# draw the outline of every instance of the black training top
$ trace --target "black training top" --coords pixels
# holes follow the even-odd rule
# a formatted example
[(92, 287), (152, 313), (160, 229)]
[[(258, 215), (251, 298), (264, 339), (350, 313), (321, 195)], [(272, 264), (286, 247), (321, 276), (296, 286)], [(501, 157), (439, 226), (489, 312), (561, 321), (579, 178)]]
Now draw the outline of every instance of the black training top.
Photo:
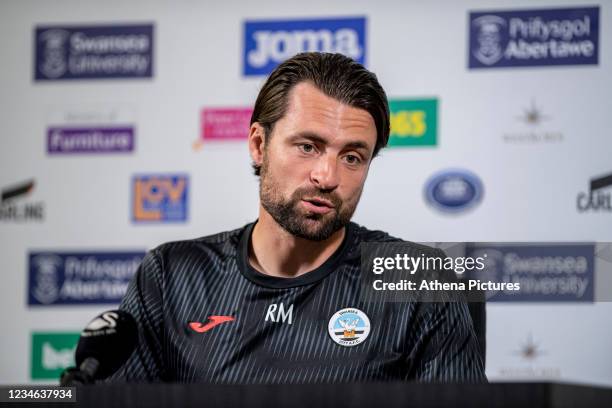
[[(471, 319), (465, 303), (370, 302), (360, 297), (360, 242), (400, 241), (383, 232), (368, 230), (354, 223), (348, 224), (344, 240), (336, 252), (318, 268), (295, 278), (280, 278), (265, 275), (255, 270), (248, 262), (249, 243), (254, 223), (242, 228), (206, 237), (164, 244), (148, 253), (130, 284), (120, 307), (134, 316), (140, 328), (138, 347), (123, 367), (111, 377), (109, 381), (152, 381), (251, 384), (318, 383), (382, 381), (486, 382)], [(414, 244), (414, 252), (422, 252), (425, 247)]]

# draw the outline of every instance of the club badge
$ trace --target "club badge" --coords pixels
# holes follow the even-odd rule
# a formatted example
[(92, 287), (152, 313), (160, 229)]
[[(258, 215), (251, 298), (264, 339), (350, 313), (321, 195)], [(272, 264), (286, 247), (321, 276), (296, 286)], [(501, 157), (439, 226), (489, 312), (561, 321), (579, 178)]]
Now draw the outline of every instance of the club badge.
[(367, 315), (359, 309), (353, 308), (345, 308), (335, 313), (328, 322), (328, 332), (333, 341), (342, 346), (349, 347), (355, 346), (363, 342), (368, 336), (370, 332), (370, 321)]

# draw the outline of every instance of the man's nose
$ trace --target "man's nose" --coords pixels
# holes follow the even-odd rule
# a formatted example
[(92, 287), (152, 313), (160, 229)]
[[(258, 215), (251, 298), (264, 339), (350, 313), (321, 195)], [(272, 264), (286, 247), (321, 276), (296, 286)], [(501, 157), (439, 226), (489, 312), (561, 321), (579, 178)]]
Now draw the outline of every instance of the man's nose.
[(311, 174), (311, 180), (320, 190), (334, 190), (339, 184), (338, 164), (336, 158), (331, 155), (322, 155), (317, 162)]

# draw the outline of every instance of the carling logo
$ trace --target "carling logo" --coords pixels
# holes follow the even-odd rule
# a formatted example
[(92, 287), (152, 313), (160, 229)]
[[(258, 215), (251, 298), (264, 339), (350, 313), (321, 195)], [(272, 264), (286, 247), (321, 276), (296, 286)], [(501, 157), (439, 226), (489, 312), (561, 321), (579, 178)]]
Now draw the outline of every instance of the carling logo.
[(540, 244), (526, 243), (519, 245), (505, 245), (469, 244), (466, 250), (466, 257), (482, 257), (486, 254), (485, 268), (481, 271), (476, 272), (474, 277), (484, 281), (505, 282), (520, 284), (520, 291), (499, 291), (487, 294), (489, 301), (557, 302), (594, 302), (594, 274), (595, 244)]
[(391, 129), (389, 142), (389, 146), (435, 146), (437, 143), (437, 99), (421, 99), (399, 100), (389, 100)]
[(3, 188), (1, 192), (0, 205), (0, 222), (27, 222), (31, 221), (42, 222), (44, 219), (45, 207), (44, 202), (40, 201), (34, 202), (30, 200), (23, 202), (23, 199), (29, 196), (35, 188), (35, 180), (29, 180), (18, 184)]
[(281, 62), (301, 52), (315, 51), (341, 53), (365, 65), (366, 45), (365, 31), (366, 21), (365, 17), (353, 18), (289, 20), (246, 21), (244, 27), (244, 41), (243, 72), (245, 76), (260, 75), (267, 75)]
[(28, 304), (33, 305), (97, 304), (118, 304), (124, 295), (130, 280), (135, 273), (146, 252), (46, 252), (30, 252), (28, 258), (29, 271)]
[(177, 174), (173, 175), (138, 175), (133, 178), (133, 201), (132, 205), (133, 215), (132, 217), (134, 222), (186, 222), (188, 215), (188, 199), (189, 179), (187, 175), (183, 174)]
[(109, 78), (150, 78), (153, 74), (153, 24), (143, 24), (141, 25), (101, 25), (79, 26), (40, 26), (35, 28), (35, 55), (34, 76), (37, 81), (51, 80)]
[(474, 12), (469, 13), (469, 68), (483, 68), (560, 65), (598, 65), (599, 19), (599, 7), (588, 7), (586, 8), (566, 8), (504, 11)]
[(589, 185), (589, 192), (580, 192), (577, 196), (577, 209), (579, 213), (600, 213), (612, 213), (612, 173), (600, 176), (591, 179)]
[(132, 152), (134, 148), (134, 128), (130, 126), (124, 127), (51, 127), (47, 129), (47, 154), (93, 153), (113, 153)]
[(204, 141), (214, 141), (245, 140), (248, 138), (250, 121), (253, 109), (245, 107), (243, 108), (204, 108), (201, 113), (201, 132), (200, 139), (196, 142), (195, 147), (200, 147)]

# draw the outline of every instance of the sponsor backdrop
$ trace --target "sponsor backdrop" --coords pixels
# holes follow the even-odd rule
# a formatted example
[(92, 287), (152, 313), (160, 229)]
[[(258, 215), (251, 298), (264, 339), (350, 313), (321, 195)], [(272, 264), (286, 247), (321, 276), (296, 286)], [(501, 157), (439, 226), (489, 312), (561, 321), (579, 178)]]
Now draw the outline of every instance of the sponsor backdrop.
[[(339, 51), (363, 63), (377, 74), (390, 99), (392, 130), (390, 145), (373, 163), (355, 221), (412, 241), (475, 241), (468, 251), (490, 250), (495, 256), (497, 274), (530, 285), (530, 293), (519, 299), (499, 293), (489, 300), (487, 323), (487, 374), (492, 381), (553, 379), (612, 385), (611, 324), (612, 303), (597, 301), (601, 282), (593, 270), (593, 242), (612, 241), (612, 136), (609, 124), (612, 72), (612, 2), (588, 0), (379, 2), (314, 0), (302, 5), (278, 1), (255, 3), (245, 1), (169, 3), (157, 1), (104, 4), (68, 0), (5, 2), (0, 5), (1, 95), (0, 226), (2, 270), (0, 297), (3, 329), (0, 358), (0, 383), (55, 382), (59, 371), (70, 363), (79, 331), (96, 314), (117, 305), (144, 252), (165, 241), (197, 237), (242, 226), (257, 216), (258, 184), (252, 172), (245, 142), (252, 105), (265, 76), (283, 59), (303, 50)], [(541, 269), (546, 262), (538, 257), (563, 257), (565, 269)], [(538, 251), (502, 243), (540, 241)], [(554, 280), (558, 292), (544, 290)]]

